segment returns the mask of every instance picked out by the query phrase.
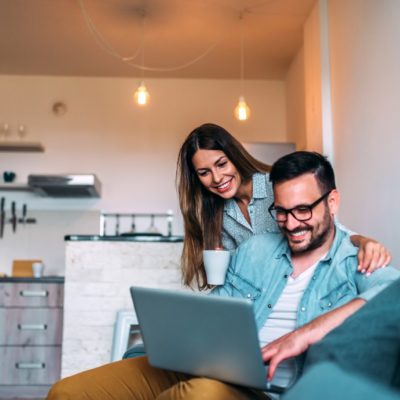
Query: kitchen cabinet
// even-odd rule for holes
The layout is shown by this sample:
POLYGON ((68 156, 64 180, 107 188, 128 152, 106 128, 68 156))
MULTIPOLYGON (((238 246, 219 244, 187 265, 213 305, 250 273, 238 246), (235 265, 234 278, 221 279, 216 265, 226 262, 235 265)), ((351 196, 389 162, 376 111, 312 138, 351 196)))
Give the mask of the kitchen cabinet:
POLYGON ((0 372, 0 398, 3 399, 18 396, 45 396, 50 386, 60 378, 61 362, 61 352, 63 317, 63 301, 64 279, 59 277, 47 277, 43 278, 0 278, 0 357, 1 361, 0 372))

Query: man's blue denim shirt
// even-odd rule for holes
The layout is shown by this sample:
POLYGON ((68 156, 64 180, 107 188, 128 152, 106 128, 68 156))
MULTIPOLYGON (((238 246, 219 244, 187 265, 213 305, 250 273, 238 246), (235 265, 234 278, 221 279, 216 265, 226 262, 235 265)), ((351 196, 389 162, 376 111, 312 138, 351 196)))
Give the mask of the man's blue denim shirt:
MULTIPOLYGON (((301 299, 297 314, 297 328, 321 315, 348 302, 357 297, 369 300, 392 282, 400 277, 400 271, 390 266, 378 270, 368 277, 357 271, 358 262, 357 255, 358 249, 351 244, 348 234, 336 227, 335 237, 332 247, 326 256, 318 263, 313 276, 301 299)), ((277 233, 266 233, 259 235, 255 235, 238 247, 232 257, 224 285, 213 290, 213 294, 224 296, 247 298, 253 302, 257 327, 261 328, 270 314, 282 292, 293 269, 291 262, 290 250, 284 237, 277 233)))

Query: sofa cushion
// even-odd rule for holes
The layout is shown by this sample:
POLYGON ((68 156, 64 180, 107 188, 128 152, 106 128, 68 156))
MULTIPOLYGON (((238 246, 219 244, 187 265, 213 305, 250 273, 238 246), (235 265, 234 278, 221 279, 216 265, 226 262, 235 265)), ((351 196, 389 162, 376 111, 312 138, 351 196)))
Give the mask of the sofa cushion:
POLYGON ((317 364, 310 368, 292 388, 287 391, 282 400, 356 400, 360 399, 365 400, 392 400, 399 399, 399 393, 391 390, 384 386, 375 382, 368 380, 366 377, 359 374, 350 374, 332 363, 326 362, 325 363, 317 364))

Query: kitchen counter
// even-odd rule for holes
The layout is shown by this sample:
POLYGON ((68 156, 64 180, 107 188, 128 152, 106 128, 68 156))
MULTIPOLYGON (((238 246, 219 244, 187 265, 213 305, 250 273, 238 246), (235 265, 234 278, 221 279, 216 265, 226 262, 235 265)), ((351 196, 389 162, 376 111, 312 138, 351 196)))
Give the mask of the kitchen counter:
POLYGON ((62 378, 79 372, 102 365, 111 361, 114 329, 119 311, 134 312, 129 289, 132 286, 156 287, 182 291, 180 260, 183 248, 182 237, 154 235, 142 236, 135 232, 134 236, 121 236, 71 235, 66 237, 65 246, 66 252, 64 314, 64 325, 62 351, 62 378))
POLYGON ((44 276, 40 278, 28 277, 0 277, 0 283, 64 283, 64 277, 58 276, 44 276))
POLYGON ((65 236, 65 241, 101 241, 124 242, 156 242, 160 243, 164 242, 166 243, 183 242, 183 236, 175 236, 177 235, 170 236, 156 235, 142 234, 138 234, 115 236, 86 235, 69 235, 65 236))

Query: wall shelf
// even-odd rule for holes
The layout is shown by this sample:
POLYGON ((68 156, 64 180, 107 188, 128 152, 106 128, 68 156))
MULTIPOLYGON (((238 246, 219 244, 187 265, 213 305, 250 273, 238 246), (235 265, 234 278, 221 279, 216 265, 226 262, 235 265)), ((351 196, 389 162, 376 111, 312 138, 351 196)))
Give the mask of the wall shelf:
POLYGON ((3 191, 24 191, 31 192, 32 190, 32 188, 26 184, 15 184, 11 183, 9 184, 1 184, 0 187, 0 192, 3 191))
POLYGON ((44 147, 41 143, 35 142, 0 142, 0 152, 43 152, 45 151, 44 147))

